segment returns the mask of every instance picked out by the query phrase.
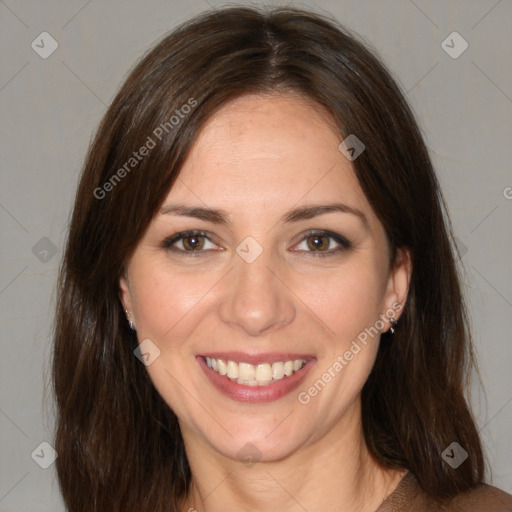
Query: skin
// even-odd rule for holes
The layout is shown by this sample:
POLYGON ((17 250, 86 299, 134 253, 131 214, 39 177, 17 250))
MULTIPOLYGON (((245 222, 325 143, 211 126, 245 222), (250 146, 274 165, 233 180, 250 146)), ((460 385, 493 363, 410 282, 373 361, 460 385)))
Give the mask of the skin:
MULTIPOLYGON (((355 177, 352 163, 337 149, 341 139, 328 114, 295 94, 245 95, 225 105, 205 125, 193 145, 177 181, 162 206, 178 203, 225 210, 229 219, 228 225, 162 212, 154 218, 126 266, 126 272, 120 281, 120 298, 136 326, 139 342, 148 338, 160 349, 160 356, 146 369, 159 393, 178 416, 193 477, 192 488, 181 510, 216 511, 234 510, 243 511, 375 511, 405 473, 383 469, 369 456, 362 434, 360 393, 376 357, 380 335, 376 335, 307 405, 299 402, 296 394, 311 387, 351 345, 352 341, 397 303, 405 304, 411 267, 408 251, 399 250, 395 261, 390 261, 385 233, 355 177), (202 372, 194 356, 210 351, 287 352, 313 354, 317 362, 299 389, 274 402, 260 404, 236 402, 216 391, 202 372), (280 219, 287 211, 300 206, 341 202, 364 213, 366 221, 351 213, 333 212, 287 224, 280 219), (191 238, 174 243, 175 251, 163 247, 163 241, 182 230, 207 230, 199 257, 187 257, 183 250, 191 250, 191 238), (329 230, 350 240, 351 248, 332 253, 340 245, 333 238, 322 238, 321 251, 332 252, 324 258, 317 256, 307 230, 329 230), (248 235, 254 238, 264 251, 253 263, 246 263, 235 250, 248 235), (251 466, 238 459, 237 452, 250 441, 262 455, 257 464, 251 466)), ((380 331, 385 332, 391 326, 388 320, 380 331)))

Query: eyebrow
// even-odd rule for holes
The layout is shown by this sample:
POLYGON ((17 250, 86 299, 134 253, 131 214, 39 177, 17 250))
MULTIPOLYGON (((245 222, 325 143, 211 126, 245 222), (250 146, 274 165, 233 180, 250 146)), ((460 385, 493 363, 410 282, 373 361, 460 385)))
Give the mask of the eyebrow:
MULTIPOLYGON (((320 215, 337 212, 354 215, 360 219, 366 227, 369 227, 368 219, 362 211, 352 206, 341 203, 331 203, 333 204, 308 205, 290 210, 281 217, 280 222, 291 223, 313 218, 320 215)), ((170 204, 161 208, 160 213, 164 215, 170 214, 195 218, 211 222, 217 224, 228 225, 230 221, 230 216, 225 210, 194 206, 188 206, 177 204, 170 204)))

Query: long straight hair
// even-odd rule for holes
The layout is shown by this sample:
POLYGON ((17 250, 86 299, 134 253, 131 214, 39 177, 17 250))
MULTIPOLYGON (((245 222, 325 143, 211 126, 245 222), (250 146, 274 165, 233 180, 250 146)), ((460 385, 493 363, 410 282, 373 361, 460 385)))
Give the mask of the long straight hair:
POLYGON ((67 245, 59 276, 53 357, 53 385, 57 409, 55 445, 58 455, 56 466, 63 499, 70 512, 160 512, 176 510, 188 491, 192 477, 176 416, 157 393, 143 365, 133 354, 138 339, 128 326, 119 298, 119 281, 127 261, 179 175, 180 169, 201 127, 225 103, 247 93, 297 93, 327 110, 335 120, 341 140, 354 133, 367 147, 353 164, 361 187, 385 229, 392 257, 401 246, 409 248, 413 264, 408 300, 395 335, 383 334, 376 362, 362 393, 362 417, 365 440, 372 456, 384 467, 411 470, 426 493, 437 500, 447 499, 478 484, 485 474, 480 439, 464 394, 473 361, 469 331, 457 271, 448 218, 433 168, 415 118, 398 86, 373 51, 335 21, 313 13, 291 8, 264 10, 236 7, 206 12, 175 29, 145 55, 128 76, 105 115, 88 152, 74 204, 67 245), (455 440, 469 453, 466 461, 455 470, 440 455, 455 440))

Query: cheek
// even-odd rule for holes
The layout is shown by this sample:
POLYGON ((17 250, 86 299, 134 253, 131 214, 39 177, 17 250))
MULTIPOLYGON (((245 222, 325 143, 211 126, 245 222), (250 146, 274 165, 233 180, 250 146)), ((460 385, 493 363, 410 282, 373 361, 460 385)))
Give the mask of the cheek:
POLYGON ((187 390, 196 388, 195 380, 199 378, 195 360, 192 356, 195 345, 194 333, 211 301, 208 294, 216 282, 212 275, 196 273, 183 274, 159 262, 150 265, 146 260, 142 266, 133 265, 131 272, 133 307, 137 325, 136 329, 139 342, 149 339, 159 348, 159 356, 146 369, 156 389, 170 407, 182 418, 192 421, 194 405, 187 390))
MULTIPOLYGON (((147 338, 154 340, 163 348, 169 345, 170 340, 176 340, 172 343, 174 350, 187 339, 206 313, 215 307, 215 301, 224 286, 228 285, 229 274, 222 279, 222 272, 186 271, 172 270, 160 261, 152 264, 150 260, 144 264, 134 265, 131 275, 132 281, 132 300, 138 335, 141 340, 147 338)), ((335 338, 338 343, 348 343, 360 333, 375 324, 381 313, 385 288, 378 262, 363 258, 354 258, 352 262, 330 270, 307 275, 302 272, 283 272, 295 298, 287 290, 276 288, 275 293, 288 295, 288 300, 297 301, 295 308, 299 310, 306 308, 303 313, 307 316, 312 314, 335 338)))
POLYGON ((207 275, 188 274, 184 275, 156 264, 152 265, 146 265, 133 271, 132 278, 135 285, 132 290, 134 299, 134 312, 137 323, 137 331, 139 335, 163 342, 167 337, 178 338, 177 334, 183 331, 184 326, 190 323, 190 316, 196 308, 200 308, 201 304, 214 284, 212 277, 207 275))
POLYGON ((375 362, 380 340, 380 333, 376 325, 382 310, 385 287, 378 265, 349 265, 337 272, 332 272, 327 280, 308 284, 311 300, 307 305, 314 310, 333 334, 325 338, 323 356, 318 362, 316 371, 307 384, 299 390, 298 400, 314 411, 305 421, 314 424, 314 418, 323 417, 327 426, 338 421, 358 398, 375 362))
MULTIPOLYGON (((301 297, 310 297, 305 302, 321 319, 335 337, 337 345, 349 343, 367 328, 374 326, 382 311, 384 300, 385 287, 379 270, 375 265, 367 264, 363 265, 358 263, 330 273, 325 278, 312 280, 308 279, 303 282, 301 297)), ((343 348, 336 346, 337 350, 343 348)))

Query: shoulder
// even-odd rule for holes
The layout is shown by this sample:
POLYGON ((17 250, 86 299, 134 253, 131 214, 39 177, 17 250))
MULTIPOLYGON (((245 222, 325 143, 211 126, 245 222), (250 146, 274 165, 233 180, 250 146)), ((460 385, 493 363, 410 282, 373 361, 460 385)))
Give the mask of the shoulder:
POLYGON ((448 512, 512 512, 512 496, 501 489, 485 484, 481 484, 476 487, 458 495, 448 504, 445 510, 448 512))
POLYGON ((409 471, 402 479, 395 490, 391 494, 381 505, 376 512, 512 512, 512 496, 504 491, 490 485, 482 483, 467 491, 460 493, 447 503, 441 505, 425 494, 421 488, 416 477, 409 471))

